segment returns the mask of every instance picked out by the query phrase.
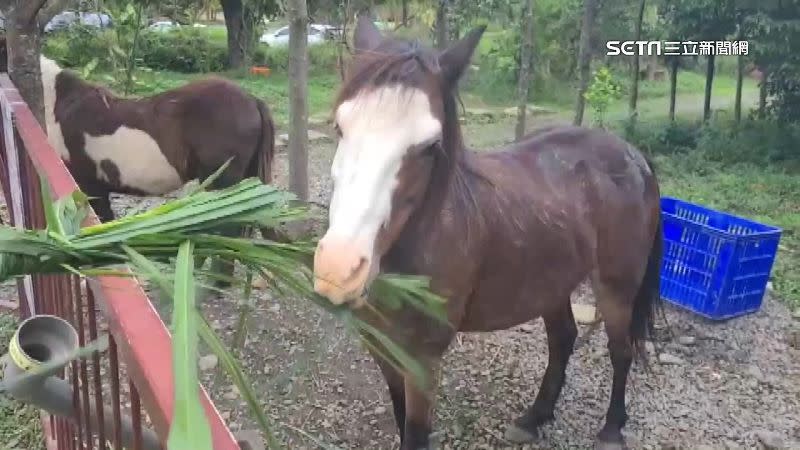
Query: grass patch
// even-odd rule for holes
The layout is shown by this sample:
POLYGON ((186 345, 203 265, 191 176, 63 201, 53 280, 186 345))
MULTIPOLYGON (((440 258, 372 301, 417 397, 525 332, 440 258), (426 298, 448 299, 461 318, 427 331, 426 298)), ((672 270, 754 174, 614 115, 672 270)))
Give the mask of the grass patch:
MULTIPOLYGON (((0 448, 7 450, 45 450, 39 413, 37 409, 27 406, 5 395, 0 394, 0 448)), ((8 344, 18 324, 18 317, 5 313, 0 313, 0 354, 6 354, 8 344)))
MULTIPOLYGON (((705 89, 706 78, 704 73, 692 71, 682 71, 678 73, 677 94, 684 94, 691 93, 700 95, 701 102, 705 89)), ((668 98, 669 94, 669 73, 665 73, 665 80, 658 81, 652 80, 644 80, 640 82, 640 99, 655 98, 668 98)), ((714 79, 712 86, 712 96, 728 96, 732 97, 735 95, 736 83, 735 77, 725 74, 717 74, 714 79)), ((743 90, 753 91, 758 89, 756 81, 750 78, 743 79, 743 90)), ((630 81, 625 80, 626 88, 630 81)))
POLYGON ((202 29, 207 33, 209 40, 227 45, 227 31, 224 25, 210 25, 202 29))
POLYGON ((773 284, 778 296, 792 307, 800 307, 800 219, 800 175, 785 172, 776 166, 759 166, 748 164, 726 165, 712 161, 699 152, 670 155, 659 155, 654 158, 659 170, 662 194, 679 198, 783 228, 780 247, 772 275, 773 284))

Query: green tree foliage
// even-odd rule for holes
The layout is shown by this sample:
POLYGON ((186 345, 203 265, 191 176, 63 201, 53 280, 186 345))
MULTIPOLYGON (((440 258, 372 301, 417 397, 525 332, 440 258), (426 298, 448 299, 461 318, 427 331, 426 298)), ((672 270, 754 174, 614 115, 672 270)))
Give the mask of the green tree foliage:
POLYGON ((783 2, 769 1, 759 2, 739 1, 739 12, 743 17, 743 28, 749 42, 750 54, 755 65, 769 76, 766 81, 766 91, 770 98, 767 113, 781 122, 800 122, 800 58, 797 50, 800 46, 800 1, 792 0, 783 2))
POLYGON ((606 67, 601 67, 594 73, 594 77, 584 96, 587 103, 594 112, 594 117, 596 124, 600 127, 605 127, 605 115, 610 105, 621 97, 622 93, 621 86, 613 77, 610 70, 606 67))

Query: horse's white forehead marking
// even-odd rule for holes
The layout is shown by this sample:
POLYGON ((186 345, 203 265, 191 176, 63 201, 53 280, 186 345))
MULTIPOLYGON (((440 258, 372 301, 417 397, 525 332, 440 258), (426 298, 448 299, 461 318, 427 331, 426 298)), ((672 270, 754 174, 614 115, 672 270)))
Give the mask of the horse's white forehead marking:
POLYGON ((376 236, 383 225, 389 220, 392 210, 392 200, 405 155, 414 147, 432 144, 442 136, 442 122, 434 115, 428 95, 423 90, 396 85, 389 85, 363 92, 351 99, 344 102, 337 108, 335 117, 342 134, 331 169, 331 174, 334 181, 334 189, 329 210, 330 222, 328 233, 339 238, 357 241, 366 247, 362 249, 367 257, 372 256, 376 236))

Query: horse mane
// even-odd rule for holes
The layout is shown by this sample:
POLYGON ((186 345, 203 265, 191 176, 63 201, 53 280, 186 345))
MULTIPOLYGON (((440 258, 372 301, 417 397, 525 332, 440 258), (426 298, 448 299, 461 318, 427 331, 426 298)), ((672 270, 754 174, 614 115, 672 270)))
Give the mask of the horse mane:
POLYGON ((456 108, 457 86, 448 86, 439 74, 441 70, 437 54, 432 50, 423 46, 418 40, 409 40, 385 38, 375 49, 359 51, 351 63, 351 69, 344 81, 334 104, 334 112, 341 103, 355 96, 362 91, 395 84, 403 89, 424 89, 426 80, 432 75, 439 79, 438 88, 444 104, 444 118, 441 151, 435 161, 428 190, 428 199, 415 215, 419 218, 428 218, 428 225, 433 225, 439 221, 439 213, 448 194, 453 203, 454 221, 465 225, 468 235, 474 227, 483 227, 484 222, 474 190, 477 181, 493 184, 467 158, 467 151, 464 145, 456 108))
POLYGON ((108 88, 104 86, 90 82, 82 78, 78 73, 71 69, 65 67, 60 74, 58 82, 59 86, 66 88, 73 92, 74 90, 91 92, 95 95, 100 96, 107 103, 112 100, 116 100, 118 96, 108 88))

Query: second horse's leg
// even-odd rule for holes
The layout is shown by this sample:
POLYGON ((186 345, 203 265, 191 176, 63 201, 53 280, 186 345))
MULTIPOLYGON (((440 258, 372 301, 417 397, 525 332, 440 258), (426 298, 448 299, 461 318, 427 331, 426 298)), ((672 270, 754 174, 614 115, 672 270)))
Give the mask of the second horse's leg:
MULTIPOLYGON (((210 268, 212 274, 218 275, 214 282, 214 286, 219 289, 225 289, 231 286, 235 269, 234 261, 222 258, 212 258, 212 262, 210 268)), ((231 163, 211 184, 211 188, 215 190, 224 189, 233 186, 244 178, 245 170, 235 158, 231 163)), ((249 227, 235 226, 228 226, 219 230, 220 234, 230 237, 242 237, 249 227)))
MULTIPOLYGON (((235 270, 234 261, 228 259, 217 257, 211 258, 210 272, 215 275, 214 282, 214 287, 221 289, 225 289, 231 286, 235 270)), ((220 230, 220 234, 230 237, 239 237, 243 235, 244 227, 231 227, 220 230)))
POLYGON ((90 198, 89 203, 96 214, 101 223, 109 222, 114 220, 115 216, 111 204, 109 192, 104 193, 91 195, 87 194, 90 198))

